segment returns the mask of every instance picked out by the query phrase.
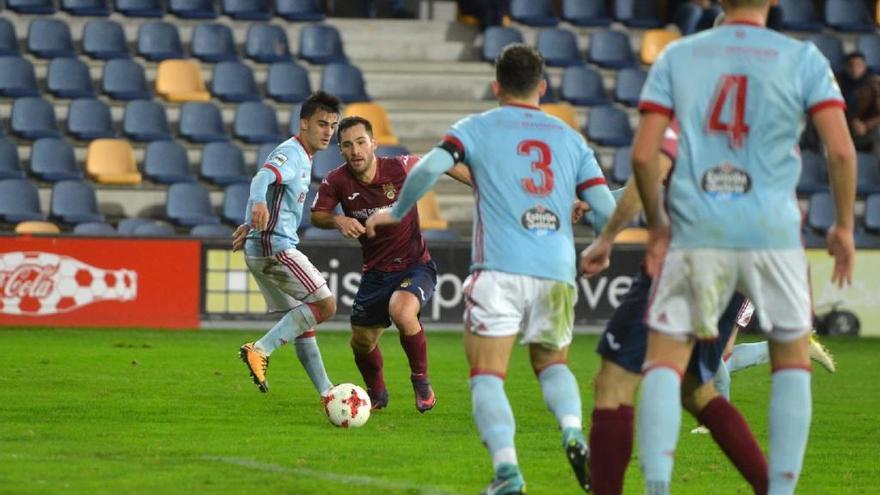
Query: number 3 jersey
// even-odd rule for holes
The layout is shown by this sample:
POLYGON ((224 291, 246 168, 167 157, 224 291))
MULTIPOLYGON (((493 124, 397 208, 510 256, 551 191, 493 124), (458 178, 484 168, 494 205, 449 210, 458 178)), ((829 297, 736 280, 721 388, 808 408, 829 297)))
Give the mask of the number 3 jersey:
POLYGON ((607 188, 604 177, 592 152, 581 135, 557 118, 546 114, 536 107, 506 105, 483 113, 466 117, 453 126, 444 140, 444 146, 455 148, 456 160, 469 165, 476 202, 472 238, 472 270, 487 269, 562 281, 574 285, 576 269, 571 217, 573 203, 578 194, 588 188, 596 186, 607 188))
POLYGON ((781 249, 801 247, 801 215, 795 192, 800 173, 801 161, 797 145, 806 115, 831 106, 845 107, 827 60, 812 43, 801 42, 756 25, 736 23, 724 25, 683 39, 668 46, 651 69, 641 95, 639 107, 642 112, 660 112, 676 118, 680 126, 677 156, 666 190, 666 198, 671 224, 672 246, 741 249, 781 249))

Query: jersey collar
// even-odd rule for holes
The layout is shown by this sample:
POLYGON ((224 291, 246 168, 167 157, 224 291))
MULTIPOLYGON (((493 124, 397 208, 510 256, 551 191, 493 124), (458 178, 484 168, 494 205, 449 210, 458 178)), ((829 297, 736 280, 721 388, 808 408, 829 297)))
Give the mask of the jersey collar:
POLYGON ((309 153, 303 142, 300 138, 299 135, 295 135, 294 137, 299 143, 303 149, 303 150, 307 155, 309 160, 312 161, 313 157, 311 153, 309 153))
POLYGON ((506 103, 501 106, 506 106, 522 108, 533 110, 539 110, 541 109, 537 106, 515 103, 506 103))
POLYGON ((765 28, 766 26, 753 21, 743 20, 731 20, 729 21, 725 21, 722 25, 747 25, 760 28, 765 28))

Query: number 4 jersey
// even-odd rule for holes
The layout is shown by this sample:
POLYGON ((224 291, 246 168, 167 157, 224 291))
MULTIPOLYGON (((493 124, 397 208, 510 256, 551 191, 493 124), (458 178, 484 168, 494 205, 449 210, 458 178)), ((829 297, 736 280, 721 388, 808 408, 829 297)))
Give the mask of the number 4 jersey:
POLYGON ((667 186, 667 205, 671 220, 672 246, 742 249, 780 249, 801 247, 801 215, 795 192, 802 165, 797 144, 804 122, 804 116, 830 106, 845 107, 827 60, 814 45, 793 39, 756 25, 744 24, 726 24, 670 44, 652 68, 642 92, 639 108, 643 112, 660 112, 676 118, 680 126, 677 158, 667 186))

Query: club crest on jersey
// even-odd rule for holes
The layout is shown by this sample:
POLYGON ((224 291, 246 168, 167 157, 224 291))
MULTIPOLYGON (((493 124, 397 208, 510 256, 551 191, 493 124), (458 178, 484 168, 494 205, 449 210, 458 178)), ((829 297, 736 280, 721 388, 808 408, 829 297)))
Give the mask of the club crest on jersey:
POLYGON ((541 205, 538 205, 524 212, 521 218, 521 222, 524 228, 537 235, 547 235, 560 229, 560 221, 558 215, 541 205))
POLYGON ((385 195, 389 200, 393 200, 396 196, 396 192, 395 188, 393 184, 387 183, 389 184, 383 184, 383 188, 385 195))
POLYGON ((703 175, 701 182, 702 189, 712 196, 729 197, 739 196, 749 192, 752 184, 752 180, 750 176, 746 171, 736 167, 729 163, 725 162, 706 171, 703 175))
POLYGON ((412 279, 410 278, 406 278, 400 283, 399 287, 401 288, 405 288, 409 287, 412 283, 412 279))

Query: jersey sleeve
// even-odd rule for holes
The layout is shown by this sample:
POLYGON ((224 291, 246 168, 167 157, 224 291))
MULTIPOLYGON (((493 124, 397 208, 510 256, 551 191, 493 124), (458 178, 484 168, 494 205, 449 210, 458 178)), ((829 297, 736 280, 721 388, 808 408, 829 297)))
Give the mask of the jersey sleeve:
POLYGON ((471 117, 466 117, 453 125, 441 141, 438 147, 447 151, 452 156, 454 163, 468 163, 469 152, 475 149, 474 143, 478 141, 474 138, 476 121, 471 117))
POLYGON ((421 157, 417 155, 405 155, 400 157, 401 162, 403 166, 405 173, 408 174, 418 162, 421 157))
POLYGON ((585 190, 591 187, 598 185, 606 184, 606 180, 593 151, 587 145, 583 139, 575 139, 578 148, 579 162, 579 166, 577 172, 577 194, 579 195, 585 190))
POLYGON ((278 147, 270 153, 264 162, 263 167, 273 172, 276 178, 275 182, 282 183, 288 183, 295 179, 297 175, 298 163, 297 156, 291 148, 287 147, 278 147))
POLYGON ((641 93, 638 107, 640 112, 656 112, 664 114, 670 117, 674 115, 673 97, 672 70, 670 66, 670 62, 669 49, 665 49, 662 53, 654 65, 650 68, 647 79, 641 93))
POLYGON ((846 107, 844 100, 828 61, 812 43, 806 43, 806 49, 801 66, 801 73, 803 89, 803 102, 804 110, 811 115, 820 110, 829 106, 842 108, 846 107))
POLYGON ((312 204, 310 207, 312 212, 330 212, 334 211, 339 202, 338 190, 330 179, 329 177, 325 177, 322 181, 316 194, 312 204))

